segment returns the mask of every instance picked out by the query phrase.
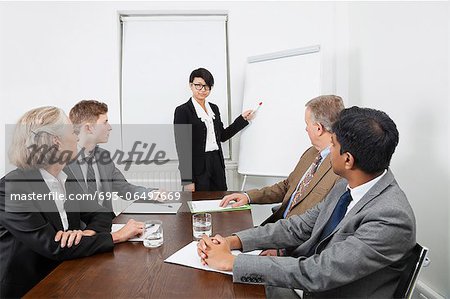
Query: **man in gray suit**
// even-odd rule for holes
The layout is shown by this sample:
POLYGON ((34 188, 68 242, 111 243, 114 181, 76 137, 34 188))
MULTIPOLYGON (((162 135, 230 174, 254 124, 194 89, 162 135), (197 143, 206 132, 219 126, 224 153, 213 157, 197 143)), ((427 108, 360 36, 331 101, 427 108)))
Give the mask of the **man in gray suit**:
POLYGON ((66 168, 65 171, 71 171, 86 193, 94 194, 101 205, 113 213, 112 200, 115 194, 126 200, 132 199, 149 198, 150 192, 155 189, 130 184, 119 169, 118 170, 108 151, 99 147, 98 144, 104 143, 108 142, 110 132, 112 128, 108 121, 108 108, 106 104, 95 100, 83 100, 76 104, 71 110, 68 117, 79 131, 79 138, 78 147, 81 152, 76 160, 72 161, 66 168))
POLYGON ((342 111, 339 118, 333 126, 331 153, 331 163, 334 172, 344 178, 337 183, 325 200, 303 214, 260 227, 239 232, 232 236, 224 238, 217 234, 214 238, 203 237, 198 246, 198 253, 203 263, 220 270, 232 270, 234 282, 266 285, 266 293, 268 297, 297 297, 297 290, 303 290, 305 298, 392 298, 397 285, 401 271, 405 268, 407 257, 416 243, 415 217, 405 195, 398 185, 392 172, 388 167, 393 153, 398 143, 398 133, 395 123, 382 111, 353 107, 342 111), (242 254, 236 257, 230 254, 230 249, 241 249, 245 252, 264 248, 289 248, 277 256, 255 256, 242 254))

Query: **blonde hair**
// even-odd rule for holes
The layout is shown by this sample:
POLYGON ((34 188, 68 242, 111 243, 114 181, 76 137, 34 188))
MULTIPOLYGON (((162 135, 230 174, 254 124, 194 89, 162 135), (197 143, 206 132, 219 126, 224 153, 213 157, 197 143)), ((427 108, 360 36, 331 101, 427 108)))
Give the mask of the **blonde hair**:
POLYGON ((327 131, 331 133, 333 124, 337 119, 341 111, 345 108, 341 97, 334 95, 324 95, 314 98, 307 102, 305 106, 310 109, 311 113, 311 121, 315 123, 320 123, 325 129, 327 131))
POLYGON ((19 168, 27 169, 32 168, 43 168, 49 165, 50 159, 58 150, 53 138, 64 135, 64 127, 70 123, 64 111, 59 108, 51 106, 46 106, 33 109, 25 113, 18 121, 15 128, 11 146, 9 152, 9 156, 10 162, 19 168))

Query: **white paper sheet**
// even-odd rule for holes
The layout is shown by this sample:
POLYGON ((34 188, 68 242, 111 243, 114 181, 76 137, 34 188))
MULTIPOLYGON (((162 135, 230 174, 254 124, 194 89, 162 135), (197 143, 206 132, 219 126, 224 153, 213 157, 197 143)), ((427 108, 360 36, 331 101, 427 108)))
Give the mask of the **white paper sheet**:
MULTIPOLYGON (((177 264, 194 268, 208 271, 217 272, 225 274, 232 275, 232 271, 222 271, 213 269, 206 265, 206 266, 202 265, 200 258, 197 253, 197 241, 193 241, 187 245, 179 250, 165 260, 165 262, 170 263, 177 264)), ((261 252, 261 250, 256 250, 254 251, 244 253, 246 254, 255 255, 259 255, 261 252)), ((232 254, 236 256, 243 253, 238 250, 232 250, 232 254)))
POLYGON ((248 205, 241 206, 233 209, 231 205, 235 202, 231 203, 225 207, 220 207, 219 204, 222 201, 219 199, 217 200, 207 200, 189 201, 188 204, 190 208, 192 213, 207 212, 231 211, 234 210, 246 210, 252 208, 248 205))
POLYGON ((280 205, 279 203, 274 203, 276 204, 250 204, 253 223, 254 226, 260 226, 263 221, 264 221, 273 214, 272 211, 272 207, 280 205))
POLYGON ((135 202, 131 204, 121 213, 128 214, 176 214, 180 207, 181 207, 182 203, 139 203, 135 202))

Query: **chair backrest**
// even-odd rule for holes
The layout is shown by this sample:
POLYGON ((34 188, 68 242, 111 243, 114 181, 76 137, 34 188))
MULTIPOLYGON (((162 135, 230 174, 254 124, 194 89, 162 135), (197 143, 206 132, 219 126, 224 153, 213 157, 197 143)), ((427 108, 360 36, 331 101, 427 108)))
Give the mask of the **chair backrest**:
POLYGON ((396 290, 394 294, 394 298, 403 298, 407 299, 411 298, 412 293, 421 269, 424 262, 426 258, 428 252, 428 248, 423 247, 417 243, 411 252, 407 259, 407 263, 406 267, 400 276, 399 283, 396 290))

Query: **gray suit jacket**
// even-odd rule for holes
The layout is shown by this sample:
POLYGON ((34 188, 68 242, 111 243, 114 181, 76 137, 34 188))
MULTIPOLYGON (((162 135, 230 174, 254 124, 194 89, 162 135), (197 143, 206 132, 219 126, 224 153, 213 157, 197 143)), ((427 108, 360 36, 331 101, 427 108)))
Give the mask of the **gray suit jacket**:
POLYGON ((415 217, 405 195, 398 185, 391 171, 389 171, 375 184, 347 214, 330 236, 317 245, 316 253, 313 249, 317 242, 340 197, 346 191, 347 181, 343 179, 338 181, 325 200, 303 214, 260 227, 243 231, 236 234, 241 240, 244 252, 257 249, 276 248, 290 248, 288 257, 265 257, 241 254, 236 258, 233 269, 233 278, 234 282, 254 283, 293 289, 303 289, 307 297, 326 298, 346 297, 363 298, 391 298, 397 286, 400 272, 404 269, 406 257, 416 243, 415 217))
MULTIPOLYGON (((99 147, 95 151, 95 159, 97 162, 102 188, 101 192, 112 194, 112 192, 116 192, 123 199, 128 199, 133 200, 135 194, 141 198, 145 197, 146 194, 153 189, 134 185, 128 182, 120 170, 116 166, 110 155, 110 152, 99 147)), ((64 170, 66 172, 71 171, 85 192, 88 192, 84 176, 78 161, 76 160, 68 164, 64 170)), ((111 200, 105 200, 102 205, 110 211, 113 211, 111 200)), ((105 198, 111 198, 108 194, 105 198)))

